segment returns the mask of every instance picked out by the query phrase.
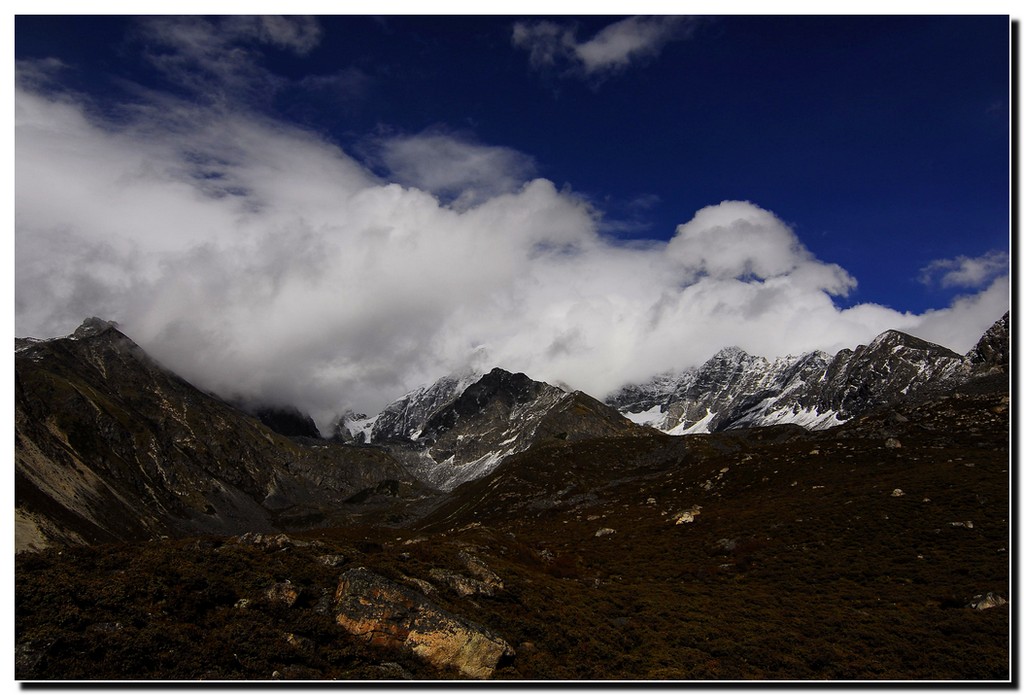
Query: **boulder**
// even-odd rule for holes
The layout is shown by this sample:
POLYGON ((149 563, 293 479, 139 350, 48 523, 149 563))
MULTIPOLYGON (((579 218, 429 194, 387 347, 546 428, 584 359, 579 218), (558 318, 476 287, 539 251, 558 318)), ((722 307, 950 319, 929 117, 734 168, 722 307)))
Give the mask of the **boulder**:
POLYGON ((466 677, 481 679, 491 676, 501 658, 515 654, 506 641, 489 630, 442 609, 417 592, 361 567, 350 570, 341 575, 335 595, 336 622, 350 633, 363 638, 372 645, 408 651, 436 667, 452 666, 466 677))
POLYGON ((976 595, 968 605, 971 608, 977 610, 985 610, 1007 604, 1007 602, 1004 598, 992 592, 987 592, 989 593, 976 595))
POLYGON ((274 603, 282 604, 289 608, 295 605, 299 598, 301 591, 299 587, 286 580, 287 581, 275 583, 266 592, 266 597, 269 602, 274 603))
POLYGON ((491 590, 489 594, 496 590, 500 590, 504 588, 504 583, 500 576, 494 572, 479 558, 463 550, 459 552, 459 557, 468 571, 480 582, 491 590))
POLYGON ((686 510, 681 511, 673 516, 674 524, 679 525, 685 523, 693 523, 697 515, 699 515, 702 508, 699 504, 694 506, 686 510))
POLYGON ((317 556, 317 561, 329 567, 338 567, 346 562, 346 556, 341 554, 325 554, 317 556))

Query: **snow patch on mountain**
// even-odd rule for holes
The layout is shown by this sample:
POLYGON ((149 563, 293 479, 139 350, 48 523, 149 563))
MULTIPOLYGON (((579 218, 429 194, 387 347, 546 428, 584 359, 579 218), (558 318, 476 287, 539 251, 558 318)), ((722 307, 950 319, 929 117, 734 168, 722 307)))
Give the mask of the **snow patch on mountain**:
POLYGON ((623 411, 623 415, 628 419, 636 424, 653 427, 659 429, 661 424, 664 420, 665 416, 662 405, 655 405, 647 410, 636 412, 623 411))

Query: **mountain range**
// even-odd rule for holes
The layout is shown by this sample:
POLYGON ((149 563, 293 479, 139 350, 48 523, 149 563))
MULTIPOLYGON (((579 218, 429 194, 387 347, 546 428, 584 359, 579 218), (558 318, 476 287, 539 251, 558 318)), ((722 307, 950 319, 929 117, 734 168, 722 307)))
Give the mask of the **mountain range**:
POLYGON ((772 360, 750 355, 736 347, 725 348, 698 368, 660 375, 644 384, 626 386, 607 401, 633 420, 672 434, 714 432, 732 428, 794 423, 814 430, 837 425, 881 404, 917 397, 924 393, 963 383, 993 365, 1006 365, 1008 355, 989 345, 1006 344, 1009 318, 1007 314, 989 329, 967 356, 896 330, 883 332, 867 345, 840 351, 835 357, 820 351, 772 360))
POLYGON ((644 384, 627 386, 602 403, 582 392, 570 391, 496 368, 486 374, 467 373, 445 377, 394 401, 375 417, 338 418, 331 440, 321 439, 312 419, 292 408, 257 407, 250 414, 192 386, 157 363, 112 323, 91 318, 67 338, 16 340, 16 513, 19 548, 39 547, 52 542, 89 542, 202 532, 226 533, 320 524, 360 514, 347 500, 389 500, 445 493, 466 482, 489 475, 508 457, 542 443, 605 437, 645 437, 658 431, 678 435, 782 424, 818 429, 835 426, 881 405, 917 398, 1008 367, 1008 313, 965 356, 898 331, 887 331, 868 344, 830 356, 819 351, 770 361, 733 347, 722 350, 698 368, 661 375, 644 384))

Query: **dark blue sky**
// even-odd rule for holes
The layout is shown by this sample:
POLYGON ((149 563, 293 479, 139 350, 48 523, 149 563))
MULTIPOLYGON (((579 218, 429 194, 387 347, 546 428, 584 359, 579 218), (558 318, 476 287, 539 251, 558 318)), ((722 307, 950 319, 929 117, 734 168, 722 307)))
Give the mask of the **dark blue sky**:
MULTIPOLYGON (((456 134, 481 144, 512 148, 534 159, 536 173, 589 198, 604 214, 610 229, 626 238, 668 238, 701 207, 730 199, 749 200, 783 218, 820 260, 838 263, 860 281, 857 291, 839 303, 877 302, 914 313, 946 305, 959 289, 919 283, 919 271, 931 261, 1008 250, 1009 85, 1008 18, 999 16, 699 17, 685 38, 667 42, 660 51, 618 72, 588 77, 572 73, 565 65, 531 66, 526 51, 511 42, 514 17, 322 17, 322 39, 306 56, 268 48, 261 56, 264 68, 293 82, 264 100, 256 92, 248 105, 323 133, 355 156, 374 133, 419 134, 429 129, 456 134), (315 77, 336 76, 330 88, 313 86, 315 77)), ((134 56, 147 45, 132 20, 103 17, 18 17, 16 24, 16 54, 19 59, 55 57, 74 67, 65 82, 103 101, 138 85, 181 90, 134 56)), ((547 17, 550 22, 574 27, 581 42, 621 17, 547 17)))

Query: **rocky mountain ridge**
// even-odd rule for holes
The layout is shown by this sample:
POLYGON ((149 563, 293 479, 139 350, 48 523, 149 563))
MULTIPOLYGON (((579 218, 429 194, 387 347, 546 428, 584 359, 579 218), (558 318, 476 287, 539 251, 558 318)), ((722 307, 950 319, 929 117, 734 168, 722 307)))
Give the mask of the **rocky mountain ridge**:
MULTIPOLYGON (((581 392, 567 392, 519 373, 515 374, 497 368, 466 386, 451 379, 442 379, 434 387, 417 392, 421 399, 400 399, 402 419, 388 420, 387 429, 374 426, 374 441, 380 444, 422 480, 447 492, 461 484, 487 475, 509 456, 548 440, 568 441, 597 436, 638 436, 644 431, 609 407, 581 392)), ((386 409, 378 421, 395 413, 397 409, 386 409)))
POLYGON ((698 368, 660 375, 643 384, 627 386, 605 400, 632 420, 671 434, 691 434, 779 424, 797 424, 812 429, 833 427, 878 406, 960 384, 979 375, 1005 369, 1008 362, 1009 313, 988 330, 968 355, 960 355, 944 347, 896 330, 885 331, 868 344, 842 350, 833 357, 821 351, 769 360, 748 354, 736 346, 723 349, 698 368))

